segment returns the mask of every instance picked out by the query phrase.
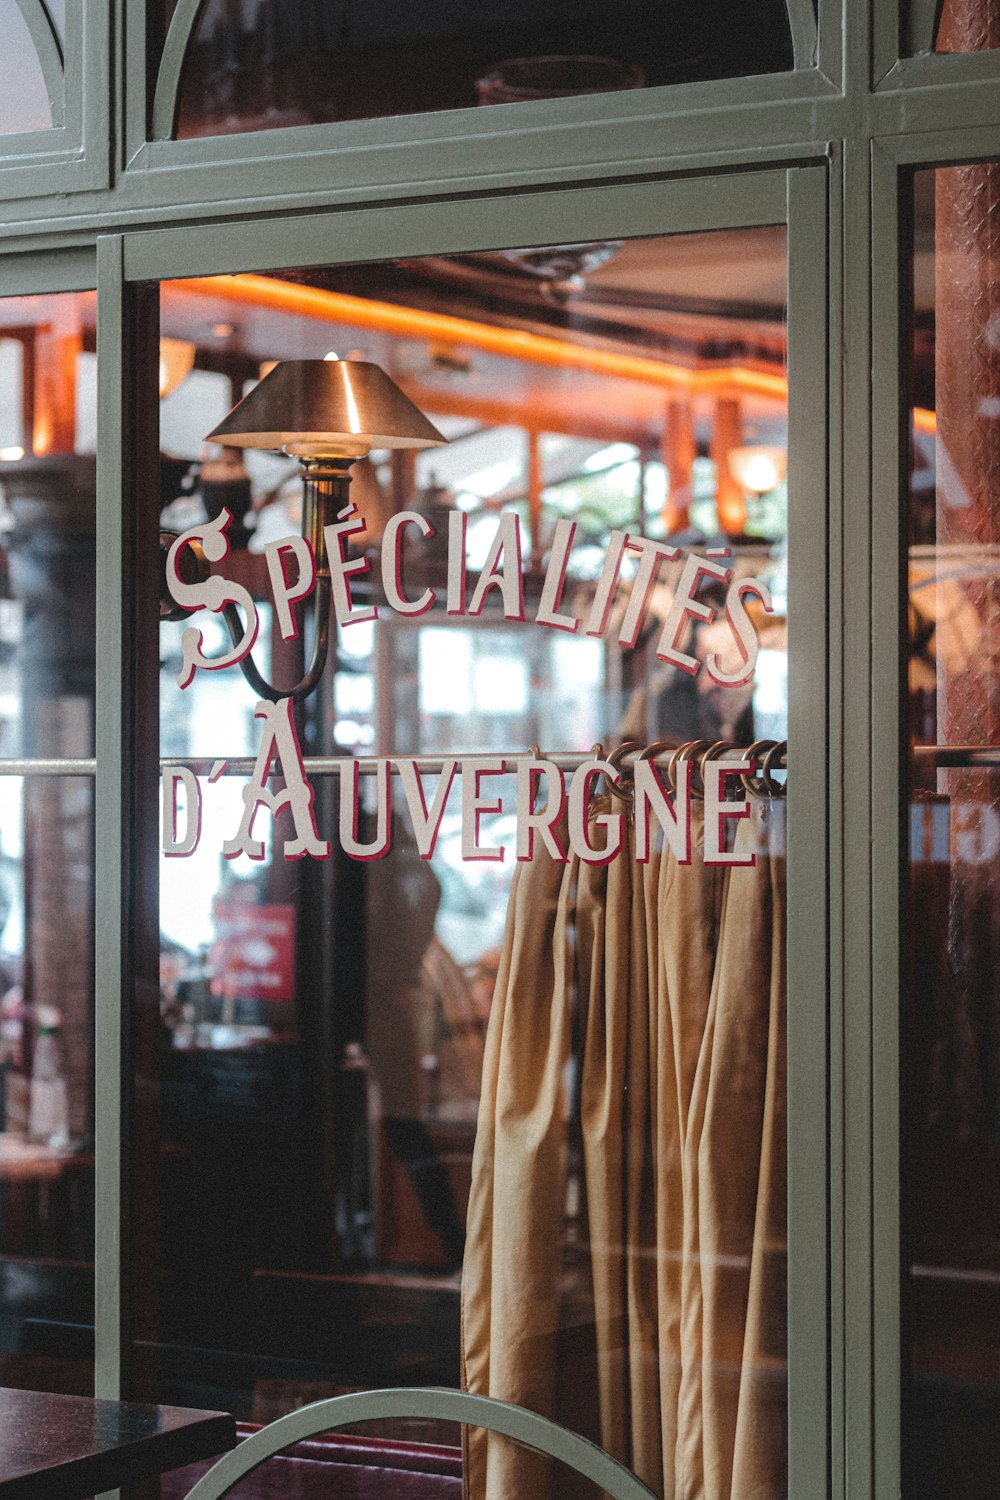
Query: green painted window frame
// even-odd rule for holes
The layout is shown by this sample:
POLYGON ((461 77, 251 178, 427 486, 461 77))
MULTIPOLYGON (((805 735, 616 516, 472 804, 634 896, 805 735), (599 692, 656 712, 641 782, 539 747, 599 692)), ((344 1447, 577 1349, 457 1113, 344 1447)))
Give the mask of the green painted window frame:
POLYGON ((504 120, 428 117, 423 122, 311 127, 306 151, 301 136, 227 137, 210 144, 148 142, 142 0, 84 0, 88 19, 80 137, 64 153, 29 155, 1 154, 0 295, 93 288, 99 247, 99 595, 101 654, 96 794, 110 825, 98 859, 97 924, 99 1092, 98 1390, 111 1397, 129 1389, 125 1350, 130 1319, 129 1123, 130 1037, 125 1022, 143 883, 130 826, 137 724, 132 625, 140 569, 149 567, 136 531, 129 429, 137 337, 149 313, 145 284, 161 276, 217 272, 223 243, 235 269, 308 261, 309 235, 327 236, 312 257, 331 261, 345 242, 386 254, 469 247, 506 235, 510 204, 539 209, 560 196, 581 210, 590 194, 592 233, 611 194, 631 189, 639 223, 645 194, 670 203, 674 229, 715 223, 736 182, 749 198, 767 175, 797 182, 791 205, 808 232, 795 236, 791 338, 824 341, 830 358, 809 363, 810 448, 810 481, 823 487, 825 638, 812 642, 808 668, 827 688, 828 738, 816 747, 826 763, 827 861, 820 890, 801 894, 825 902, 826 928, 794 935, 791 961, 823 972, 829 999, 824 1023, 794 1041, 796 1058, 826 1073, 826 1181, 809 1185, 823 1202, 823 1249, 812 1267, 816 1294, 792 1340, 814 1340, 815 1365, 824 1367, 795 1442, 817 1459, 792 1494, 870 1500, 901 1493, 901 1366, 899 1226, 899 901, 905 878, 899 751, 901 496, 899 357, 909 169, 1000 155, 1000 53, 906 56, 898 0, 818 0, 818 64, 796 74, 644 91, 630 97, 512 107, 504 120), (818 297, 806 255, 828 268, 818 297))
POLYGON ((53 125, 50 129, 0 136, 0 197, 4 202, 4 219, 21 214, 18 206, 47 195, 86 192, 111 185, 111 162, 108 146, 111 130, 111 26, 112 0, 69 0, 65 12, 65 40, 61 47, 46 14, 45 0, 18 0, 38 55, 53 109, 53 125))
POLYGON ((97 1391, 116 1397, 128 1389, 131 1165, 121 1142, 130 1139, 128 1056, 140 914, 142 804, 155 807, 155 786, 140 787, 149 726, 121 700, 120 684, 141 682, 144 641, 137 582, 154 568, 152 515, 143 516, 142 458, 133 399, 142 369, 152 389, 153 330, 147 326, 144 367, 138 339, 160 280, 508 247, 522 243, 552 243, 787 224, 789 239, 789 462, 797 486, 788 560, 795 597, 791 670, 790 753, 805 770, 789 792, 789 1133, 796 1146, 789 1163, 789 1291, 790 1469, 792 1493, 812 1493, 826 1480, 828 1394, 828 998, 826 966, 815 962, 815 934, 827 930, 828 696, 815 664, 827 658, 826 329, 827 166, 813 161, 785 169, 507 195, 478 202, 474 216, 448 205, 417 205, 102 237, 98 242, 100 464, 98 478, 100 678, 98 684, 98 868, 110 874, 97 893, 100 966, 98 977, 98 1131, 97 1391))

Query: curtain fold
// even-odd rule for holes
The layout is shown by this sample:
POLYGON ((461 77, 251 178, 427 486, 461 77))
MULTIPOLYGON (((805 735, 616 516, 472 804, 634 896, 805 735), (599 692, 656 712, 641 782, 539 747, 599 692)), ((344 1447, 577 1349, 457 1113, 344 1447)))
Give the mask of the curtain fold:
MULTIPOLYGON (((631 828, 619 854, 605 864, 557 863, 544 851, 515 872, 501 966, 488 1033, 463 1281, 463 1379, 469 1390, 526 1405, 592 1438, 667 1500, 780 1500, 786 1486, 785 1347, 785 876, 783 803, 755 798, 736 835, 736 853, 757 855, 754 866, 705 866, 702 809, 693 809, 692 860, 683 865, 666 849, 637 865, 631 828)), ((478 1432, 465 1443, 468 1500, 537 1500, 570 1494, 567 1474, 554 1478, 547 1462, 478 1432)), ((592 815, 621 807, 601 800, 592 815)))
POLYGON ((702 1292, 699 1257, 697 1152, 691 1153, 689 1141, 698 1139, 702 1117, 701 1100, 695 1098, 695 1084, 704 1050, 719 936, 728 883, 726 867, 704 865, 704 808, 692 807, 692 860, 685 866, 668 852, 664 857, 659 906, 663 926, 657 959, 662 973, 658 1012, 668 1031, 661 1049, 660 1076, 671 1097, 658 1122, 663 1162, 657 1178, 659 1222, 657 1241, 665 1296, 664 1350, 660 1360, 670 1366, 670 1385, 664 1391, 663 1439, 666 1500, 683 1500, 703 1494, 702 1373, 702 1292))
MULTIPOLYGON (((528 1407, 542 1415, 556 1417, 556 1376, 562 1273, 568 1127, 567 1072, 572 1046, 571 923, 578 863, 557 864, 543 848, 532 862, 517 866, 513 880, 501 960, 488 1028, 468 1216, 462 1291, 462 1359, 464 1388, 528 1407)), ((530 1495, 542 1500, 549 1494, 549 1461, 509 1442, 473 1430, 464 1436, 467 1493, 507 1500, 530 1495)))

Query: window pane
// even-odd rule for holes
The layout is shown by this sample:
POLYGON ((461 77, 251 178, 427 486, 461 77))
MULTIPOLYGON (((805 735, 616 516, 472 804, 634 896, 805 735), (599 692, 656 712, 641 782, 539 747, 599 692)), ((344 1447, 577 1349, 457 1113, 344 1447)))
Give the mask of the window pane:
POLYGON ((990 1489, 1000 1453, 1000 1390, 996 1378, 1000 1339, 1000 1083, 996 991, 992 979, 1000 936, 996 851, 1000 845, 1000 680, 997 675, 998 532, 996 511, 998 374, 996 327, 1000 297, 997 221, 978 206, 995 199, 1000 167, 988 164, 917 173, 913 324, 909 531, 910 884, 908 918, 909 988, 904 1020, 905 1171, 910 1495, 971 1500, 990 1489))
MULTIPOLYGON (((208 378, 259 399, 274 360, 315 360, 311 378, 358 380, 377 362, 449 440, 418 452, 377 445, 352 466, 351 496, 368 528, 331 566, 349 565, 355 620, 341 608, 330 664, 293 719, 313 798, 270 815, 246 790, 269 710, 233 667, 187 671, 194 650, 217 658, 229 645, 222 618, 200 610, 160 627, 160 750, 167 775, 160 864, 161 1007, 144 1052, 136 1098, 159 1101, 143 1211, 160 1215, 159 1267, 148 1265, 141 1312, 150 1397, 226 1405, 255 1421, 340 1389, 460 1382, 552 1414, 614 1451, 662 1493, 696 1426, 708 1424, 710 1456, 746 1494, 782 1495, 785 1463, 784 820, 778 767, 787 720, 785 232, 763 230, 167 283, 160 290, 163 341, 187 347, 187 373, 162 401, 160 437, 177 456, 167 510, 174 528, 214 525, 225 505, 230 553, 215 565, 258 609, 253 661, 287 692, 312 650, 311 603, 295 633, 277 601, 303 561, 289 550, 276 597, 266 554, 301 533, 303 492, 295 461, 276 453, 209 443, 208 378), (643 861, 621 822, 622 853, 587 844, 618 805, 572 779, 597 741, 749 746, 764 737, 777 752, 769 794, 747 798, 738 847, 757 861, 728 870, 714 857, 712 820, 695 797, 691 860, 657 846, 643 861), (501 1242, 539 1250, 520 1276, 489 1269, 501 1242), (527 845, 525 818, 549 792, 553 825, 527 845), (541 747, 536 802, 518 792, 530 746, 541 747), (734 618, 746 619, 746 668, 732 638, 734 618), (285 844, 305 830, 316 839, 303 859, 285 844), (523 1149, 537 1105, 538 1151, 523 1149)), ((280 764, 290 790, 298 755, 286 736, 280 764)), ((541 1488, 512 1459, 524 1495, 541 1488)), ((469 1492, 481 1493, 478 1438, 469 1492)))
POLYGON ((2 776, 0 780, 0 1013, 2 1131, 0 1141, 0 1374, 5 1385, 82 1394, 92 1391, 93 1336, 94 1120, 93 1024, 93 785, 89 779, 39 776, 25 779, 2 776))
POLYGON ((94 354, 94 297, 85 294, 0 299, 0 757, 86 757, 92 754, 95 664, 96 360, 94 354))
POLYGON ((52 128, 52 116, 46 84, 35 47, 17 0, 0 0, 0 35, 3 39, 3 46, 0 50, 0 136, 52 128))
POLYGON ((687 3, 667 6, 647 0, 623 0, 615 6, 547 0, 542 5, 493 0, 471 7, 453 0, 426 0, 406 6, 344 0, 334 5, 307 0, 249 0, 236 7, 227 0, 208 0, 189 47, 181 91, 179 136, 224 134, 299 124, 407 114, 790 69, 791 49, 784 4, 768 0, 752 9, 726 2, 707 8, 687 3))

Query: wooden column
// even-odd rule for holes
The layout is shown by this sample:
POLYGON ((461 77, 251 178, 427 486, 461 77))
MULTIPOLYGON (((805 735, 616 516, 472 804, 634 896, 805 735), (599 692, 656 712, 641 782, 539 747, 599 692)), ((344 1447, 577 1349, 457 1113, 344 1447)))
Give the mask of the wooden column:
POLYGON ((741 421, 739 400, 727 397, 718 399, 716 403, 710 451, 716 470, 716 502, 720 531, 729 536, 742 535, 746 525, 746 500, 742 487, 730 474, 728 461, 730 452, 741 445, 741 421))
POLYGON ((690 525, 689 512, 692 495, 692 468, 697 452, 692 407, 688 398, 680 398, 668 402, 663 437, 662 460, 668 476, 668 494, 664 505, 663 518, 668 535, 684 530, 690 525))
POLYGON ((47 299, 47 320, 38 326, 34 346, 34 387, 32 449, 38 455, 53 453, 72 453, 75 448, 76 390, 77 359, 83 348, 82 328, 78 303, 75 297, 62 296, 47 299))

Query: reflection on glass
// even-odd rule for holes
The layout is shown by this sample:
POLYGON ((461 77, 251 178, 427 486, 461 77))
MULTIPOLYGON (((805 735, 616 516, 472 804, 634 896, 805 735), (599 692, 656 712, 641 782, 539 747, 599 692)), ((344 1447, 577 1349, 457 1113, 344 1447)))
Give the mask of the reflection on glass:
POLYGON ((95 303, 89 294, 0 299, 0 756, 85 757, 92 753, 95 656, 95 490, 94 421, 96 362, 93 354, 95 303))
POLYGON ((785 6, 767 0, 752 10, 728 2, 708 8, 687 4, 664 7, 649 0, 620 0, 613 13, 593 0, 571 5, 554 0, 528 6, 524 0, 483 0, 474 7, 422 1, 402 8, 353 0, 253 0, 235 8, 225 0, 208 0, 188 49, 181 89, 179 136, 224 134, 338 120, 380 117, 609 91, 784 70, 793 65, 785 6))
MULTIPOLYGON (((93 791, 89 779, 0 776, 0 1368, 4 1385, 84 1392, 91 1388, 93 1301, 93 791)), ((94 742, 95 616, 94 299, 88 295, 0 299, 0 759, 89 758, 94 742)))
POLYGON ((93 982, 93 787, 88 779, 0 777, 0 1234, 0 1371, 5 1385, 86 1394, 92 1389, 94 1175, 93 982))
MULTIPOLYGON (((178 687, 184 628, 201 628, 210 654, 226 645, 221 620, 203 612, 161 627, 160 755, 197 775, 163 816, 169 842, 200 826, 197 848, 160 859, 161 1003, 149 1055, 158 1055, 160 1153, 147 1189, 160 1203, 159 1279, 147 1283, 141 1321, 157 1367, 143 1395, 219 1402, 256 1421, 344 1388, 460 1382, 545 1411, 594 1438, 664 1493, 691 1459, 694 1423, 706 1423, 702 1462, 742 1493, 781 1496, 785 1461, 784 826, 780 779, 756 783, 748 814, 719 847, 757 860, 730 870, 710 859, 714 833, 702 797, 712 764, 697 771, 689 859, 656 839, 644 860, 626 808, 593 783, 559 809, 562 755, 567 786, 595 743, 780 745, 787 728, 786 488, 740 486, 729 469, 733 448, 787 446, 783 232, 768 230, 604 245, 569 301, 555 299, 516 258, 498 255, 164 284, 162 336, 195 345, 191 372, 161 400, 165 524, 178 531, 229 508, 232 551, 219 568, 259 601, 258 666, 279 683, 296 681, 311 641, 282 638, 263 550, 300 530, 300 486, 292 460, 251 451, 235 460, 203 443, 225 383, 233 401, 276 359, 338 356, 380 363, 450 440, 428 453, 375 452, 355 465, 351 494, 366 522, 352 598, 378 617, 337 628, 331 669, 295 717, 328 860, 282 858, 291 812, 256 811, 264 858, 225 857, 262 732, 255 697, 234 666, 178 687), (382 539, 399 511, 417 516, 400 551, 400 586, 429 607, 411 618, 388 605, 382 539), (473 613, 499 531, 517 518, 517 610, 492 586, 473 613), (743 674, 731 623, 742 608, 756 667, 743 674), (691 554, 701 560, 696 610, 679 611, 691 554), (369 764, 352 789, 352 758, 400 761, 384 785, 369 764), (540 747, 533 797, 517 799, 530 746, 540 747), (550 794, 553 814, 528 847, 521 834, 550 794), (348 858, 343 843, 376 844, 382 829, 385 857, 348 858), (464 608, 448 609, 449 576, 465 568, 464 608), (477 791, 466 755, 493 756, 477 791)), ((499 1495, 478 1438, 466 1454, 471 1495, 499 1495)), ((538 1461, 513 1459, 519 1493, 543 1493, 538 1461)))
POLYGON ((65 42, 65 32, 66 0, 45 0, 45 7, 61 40, 65 42))
POLYGON ((50 129, 52 125, 52 113, 44 76, 33 41, 17 0, 0 0, 0 35, 3 39, 3 47, 0 53, 0 136, 50 129))
POLYGON ((996 1378, 1000 1333, 1000 1081, 995 969, 1000 943, 997 890, 1000 706, 997 647, 998 541, 995 511, 997 370, 994 324, 998 296, 996 223, 976 207, 995 193, 998 167, 988 164, 916 174, 909 541, 910 888, 908 918, 910 978, 903 1051, 909 1360, 910 1495, 972 1498, 991 1489, 1000 1451, 1000 1400, 996 1378), (994 747, 987 765, 977 769, 974 747, 994 747))

